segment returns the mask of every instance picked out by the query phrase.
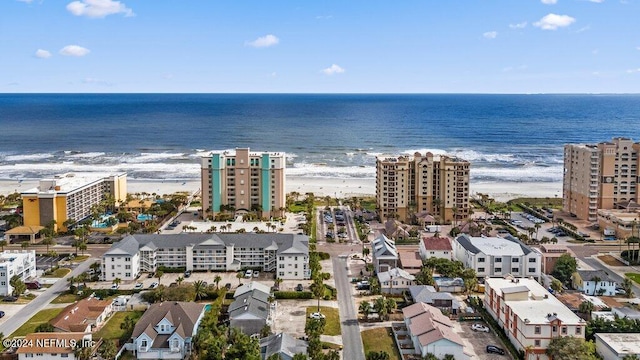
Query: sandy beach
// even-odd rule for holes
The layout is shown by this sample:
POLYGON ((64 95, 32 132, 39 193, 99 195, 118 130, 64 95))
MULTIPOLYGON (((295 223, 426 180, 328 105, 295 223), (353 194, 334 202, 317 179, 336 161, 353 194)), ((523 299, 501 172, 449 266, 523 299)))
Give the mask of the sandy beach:
MULTIPOLYGON (((357 196, 375 196, 375 179, 359 179, 355 178, 349 179, 306 177, 286 176, 286 192, 297 192, 303 194, 311 192, 318 196, 328 196, 342 198, 357 196)), ((490 195, 498 201, 506 201, 510 199, 521 197, 562 197, 562 183, 534 182, 517 182, 494 183, 472 182, 470 185, 471 195, 481 193, 490 195)), ((128 192, 133 194, 143 192, 161 194, 169 194, 181 191, 192 193, 199 190, 200 182, 196 180, 189 181, 177 180, 150 180, 128 179, 128 192)), ((13 180, 0 180, 0 194, 4 195, 15 192, 20 192, 36 187, 38 182, 34 180, 17 181, 13 180)))

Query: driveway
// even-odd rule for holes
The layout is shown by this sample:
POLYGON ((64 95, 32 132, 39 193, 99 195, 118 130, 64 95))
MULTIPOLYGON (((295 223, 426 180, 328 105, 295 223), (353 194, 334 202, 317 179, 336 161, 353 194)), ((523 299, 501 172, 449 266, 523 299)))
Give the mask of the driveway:
POLYGON ((503 349, 507 350, 500 340, 497 335, 492 332, 487 333, 474 331, 471 329, 471 325, 475 322, 467 321, 469 322, 453 322, 454 326, 454 331, 460 335, 465 345, 465 351, 471 352, 475 355, 470 358, 476 360, 498 360, 513 359, 507 351, 505 355, 491 354, 486 353, 486 346, 491 344, 503 349))

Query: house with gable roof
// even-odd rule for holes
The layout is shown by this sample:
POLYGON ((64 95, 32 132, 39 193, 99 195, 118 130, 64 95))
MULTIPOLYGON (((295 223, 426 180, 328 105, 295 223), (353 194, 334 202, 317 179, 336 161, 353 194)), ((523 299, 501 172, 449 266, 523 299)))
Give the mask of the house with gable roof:
POLYGON ((269 287, 263 284, 254 281, 247 284, 244 284, 238 288, 234 294, 234 300, 229 306, 228 311, 230 323, 230 327, 239 329, 244 333, 248 335, 259 334, 263 327, 271 322, 270 301, 269 303, 270 291, 269 287))
POLYGON ((99 300, 94 297, 90 297, 78 301, 66 307, 54 318, 50 322, 56 332, 72 332, 89 333, 94 331, 104 324, 113 311, 112 306, 112 301, 106 300, 99 300))
POLYGON ((132 333, 133 351, 138 359, 184 359, 191 350, 193 337, 197 334, 198 327, 206 311, 206 305, 189 302, 165 302, 153 304, 146 311, 136 324, 132 333))
POLYGON ((372 256, 374 268, 377 273, 384 272, 397 267, 399 258, 397 249, 394 241, 388 238, 384 234, 380 234, 380 236, 373 240, 371 244, 372 248, 372 256))
POLYGON ((295 354, 302 354, 306 355, 307 353, 308 344, 304 340, 299 340, 286 333, 278 333, 273 335, 260 339, 260 351, 262 360, 266 360, 272 356, 277 354, 281 360, 292 360, 295 354))

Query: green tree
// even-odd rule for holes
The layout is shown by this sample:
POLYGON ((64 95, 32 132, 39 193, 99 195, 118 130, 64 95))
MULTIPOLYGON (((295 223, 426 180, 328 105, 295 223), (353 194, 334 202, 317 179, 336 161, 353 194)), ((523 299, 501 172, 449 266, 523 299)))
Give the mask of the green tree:
POLYGON ((632 285, 632 281, 630 278, 626 277, 625 277, 621 286, 622 288, 625 292, 625 297, 630 298, 634 297, 634 294, 632 285))
POLYGON ((591 314, 594 309, 594 306, 592 302, 588 301, 584 301, 580 303, 579 308, 579 312, 584 313, 582 314, 587 314, 589 318, 591 318, 591 314))
POLYGON ((206 295, 206 286, 204 282, 205 281, 200 280, 193 282, 193 286, 196 300, 200 300, 202 297, 206 295))
POLYGON ((241 272, 237 272, 239 273, 236 273, 236 278, 238 279, 239 285, 240 287, 241 283, 241 280, 244 276, 245 275, 241 272))
MULTIPOLYGON (((115 278, 112 282, 114 284, 118 286, 119 286, 119 284, 123 281, 119 278, 115 278)), ((80 281, 79 279, 78 281, 80 281)))
POLYGON ((554 359, 571 360, 595 360, 598 358, 595 354, 595 345, 591 342, 587 342, 581 338, 566 336, 568 337, 557 337, 552 339, 546 350, 546 354, 550 356, 554 359))
POLYGON ((640 360, 640 357, 638 355, 634 354, 627 354, 621 359, 624 360, 640 360))
POLYGON ((380 297, 376 299, 375 298, 374 304, 373 306, 375 311, 378 315, 380 321, 384 321, 386 319, 388 312, 388 307, 384 297, 380 297))
POLYGON ((87 244, 85 242, 81 242, 78 246, 78 248, 81 252, 81 255, 84 255, 84 253, 87 249, 87 244))
POLYGON ((228 342, 229 346, 225 354, 225 360, 261 360, 259 344, 257 340, 251 338, 236 328, 231 328, 228 342))
POLYGON ((476 286, 477 284, 477 276, 475 270, 471 268, 468 268, 463 270, 460 276, 463 280, 463 282, 465 286, 465 290, 468 295, 476 286))
POLYGON ((118 351, 114 341, 110 340, 104 339, 102 344, 101 345, 98 350, 98 352, 102 358, 107 359, 114 359, 118 351))
POLYGON ((390 358, 389 354, 387 352, 381 351, 375 352, 377 351, 371 351, 366 354, 366 360, 389 360, 390 358))
POLYGON ((427 353, 425 357, 424 356, 423 360, 440 360, 435 355, 431 353, 427 353))
POLYGON ((364 301, 360 303, 359 308, 359 312, 363 314, 365 322, 366 321, 368 321, 369 315, 371 312, 371 305, 369 301, 364 301))
POLYGON ((562 254, 558 259, 552 273, 552 276, 559 280, 564 284, 567 284, 571 278, 572 274, 577 270, 577 262, 575 258, 569 254, 562 254))
POLYGON ((127 315, 123 321, 120 325, 120 329, 124 330, 125 334, 131 334, 135 326, 136 320, 132 315, 127 315))
POLYGON ((563 290, 563 286, 562 282, 557 279, 553 279, 550 285, 551 289, 556 293, 561 293, 563 290))
POLYGON ((89 346, 79 346, 74 349, 74 355, 76 359, 81 360, 89 360, 92 358, 93 354, 93 349, 89 346))
POLYGON ((425 266, 423 266, 420 271, 416 276, 416 280, 418 284, 423 285, 435 285, 435 282, 433 278, 433 269, 429 267, 425 266))
POLYGON ((308 356, 302 353, 297 353, 293 356, 292 360, 308 360, 308 356))
POLYGON ((216 286, 217 291, 219 288, 219 284, 222 279, 220 275, 216 275, 214 278, 214 282, 216 286))
POLYGON ((157 270, 155 274, 155 276, 158 280, 159 285, 160 283, 161 278, 164 274, 165 273, 161 270, 157 270))
POLYGON ((7 241, 5 240, 0 240, 0 243, 1 251, 4 251, 4 247, 8 245, 7 241))
POLYGON ((13 289, 12 295, 17 297, 21 295, 26 290, 26 286, 21 278, 17 275, 13 275, 10 280, 10 285, 13 289))
POLYGON ((176 282, 178 285, 182 284, 183 280, 184 282, 184 278, 183 276, 179 276, 176 278, 176 282))
POLYGON ((319 313, 320 311, 320 300, 324 295, 325 290, 325 286, 323 282, 323 277, 321 276, 316 276, 312 285, 311 289, 313 294, 317 299, 317 307, 319 313))

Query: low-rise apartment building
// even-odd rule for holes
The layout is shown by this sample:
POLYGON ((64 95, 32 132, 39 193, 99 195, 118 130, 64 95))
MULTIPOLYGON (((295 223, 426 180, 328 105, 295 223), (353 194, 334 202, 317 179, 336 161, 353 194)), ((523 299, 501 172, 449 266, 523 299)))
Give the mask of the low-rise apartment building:
POLYGON ((248 234, 175 234, 171 235, 149 234, 131 235, 114 244, 103 256, 102 267, 103 280, 112 281, 116 278, 123 280, 133 280, 142 272, 155 272, 159 266, 174 268, 182 268, 192 271, 236 271, 249 268, 269 272, 275 272, 277 277, 284 279, 310 279, 308 240, 308 236, 289 234, 248 234))
POLYGON ((471 268, 475 270, 479 279, 486 276, 493 277, 501 277, 509 274, 518 277, 532 277, 539 278, 541 270, 541 254, 536 252, 516 238, 509 235, 504 238, 500 237, 473 237, 463 233, 454 240, 454 250, 455 258, 463 263, 466 268, 471 268))
POLYGON ((542 259, 541 260, 542 265, 541 268, 542 273, 549 275, 552 273, 559 258, 564 254, 568 254, 572 256, 574 255, 569 248, 565 245, 559 244, 542 244, 539 249, 533 249, 538 251, 541 255, 542 259))
POLYGON ((12 295, 13 288, 10 284, 11 278, 16 275, 23 281, 31 277, 36 277, 36 265, 35 250, 12 251, 6 250, 0 253, 0 296, 12 295))
POLYGON ((570 336, 584 338, 587 323, 547 291, 543 286, 533 279, 520 279, 510 276, 503 278, 485 278, 485 288, 484 307, 488 312, 504 330, 507 336, 516 349, 525 352, 525 357, 533 353, 539 359, 543 360, 548 358, 545 352, 551 340, 556 337, 570 336))

